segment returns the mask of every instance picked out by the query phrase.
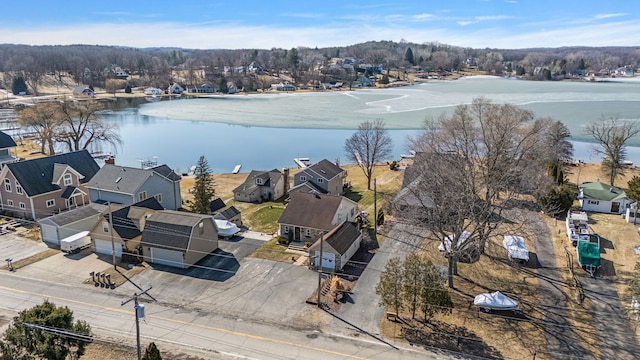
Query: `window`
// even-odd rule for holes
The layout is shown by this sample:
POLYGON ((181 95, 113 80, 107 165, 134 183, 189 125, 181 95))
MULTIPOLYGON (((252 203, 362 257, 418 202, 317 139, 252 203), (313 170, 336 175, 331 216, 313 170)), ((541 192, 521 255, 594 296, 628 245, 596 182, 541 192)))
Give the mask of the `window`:
POLYGON ((306 180, 306 176, 300 176, 300 180, 301 182, 305 182, 306 180))
POLYGON ((26 209, 26 207, 25 203, 21 202, 19 204, 20 209, 26 209))
POLYGON ((138 194, 138 201, 141 201, 146 199, 147 197, 146 191, 143 191, 138 194))
POLYGON ((16 181, 16 185, 15 183, 16 189, 16 193, 19 194, 23 194, 23 189, 20 184, 16 181))
POLYGON ((595 205, 599 205, 599 201, 597 200, 588 200, 588 204, 595 205))
POLYGON ((288 234, 289 232, 289 226, 284 226, 283 232, 285 233, 283 234, 288 234))
POLYGON ((12 207, 14 205, 13 200, 9 199, 7 201, 7 205, 12 207))
POLYGON ((47 208, 55 206, 55 199, 51 199, 46 201, 46 206, 47 208))
POLYGON ((202 235, 204 232, 204 223, 202 220, 199 224, 199 233, 202 235))
POLYGON ((105 221, 102 223, 103 227, 103 232, 107 233, 108 231, 109 233, 109 223, 106 221, 105 221))
POLYGON ((72 185, 72 178, 71 174, 65 174, 63 178, 63 182, 64 186, 68 186, 72 185))
POLYGON ((306 229, 305 231, 305 235, 308 237, 312 236, 311 235, 311 231, 310 229, 306 229))
POLYGON ((256 181, 255 181, 257 185, 263 185, 263 181, 262 178, 256 178, 256 181))
POLYGON ((318 180, 318 183, 323 183, 324 181, 324 179, 322 178, 318 178, 317 182, 318 180))
POLYGON ((154 195, 154 197, 158 202, 159 203, 161 204, 162 202, 162 194, 158 194, 154 195))
POLYGON ((11 192, 12 191, 11 188, 11 183, 10 179, 5 179, 5 189, 7 192, 11 192))

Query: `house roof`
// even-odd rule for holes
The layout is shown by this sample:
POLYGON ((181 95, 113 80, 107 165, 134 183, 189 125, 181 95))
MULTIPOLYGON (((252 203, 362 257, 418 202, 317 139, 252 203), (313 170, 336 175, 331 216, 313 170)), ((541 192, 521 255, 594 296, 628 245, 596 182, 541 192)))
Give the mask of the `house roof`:
POLYGON ((316 191, 323 194, 327 193, 327 191, 326 190, 321 188, 314 183, 310 181, 305 182, 295 186, 288 191, 291 192, 297 191, 302 192, 311 192, 316 191))
POLYGON ((211 214, 225 207, 226 206, 224 202, 221 198, 217 198, 212 201, 211 201, 209 206, 211 214))
POLYGON ((236 208, 234 206, 230 206, 230 207, 223 210, 218 213, 225 218, 227 220, 231 219, 236 216, 240 214, 240 211, 236 208))
POLYGON ((160 166, 148 169, 142 169, 109 164, 105 164, 97 173, 86 185, 89 188, 94 188, 109 191, 130 194, 134 194, 146 181, 150 177, 157 174, 169 180, 178 180, 181 178, 165 165, 160 166))
POLYGON ((84 176, 80 183, 88 182, 101 169, 87 150, 79 151, 61 154, 40 158, 5 164, 14 176, 28 196, 33 196, 61 189, 60 186, 52 183, 53 179, 55 164, 66 164, 76 171, 84 176))
MULTIPOLYGON (((328 244, 341 255, 344 255, 351 246, 361 235, 361 233, 356 224, 344 221, 325 235, 323 241, 328 244)), ((319 246, 319 239, 311 246, 315 247, 319 246)))
POLYGON ((306 172, 311 171, 329 180, 342 173, 343 171, 339 166, 325 159, 304 169, 300 172, 306 172))
POLYGON ((0 131, 0 148, 4 149, 5 148, 16 147, 17 145, 11 136, 7 134, 4 132, 0 131))
POLYGON ((208 219, 213 222, 213 217, 206 215, 167 210, 162 210, 150 215, 146 220, 145 227, 142 233, 142 238, 141 242, 145 245, 179 251, 187 251, 191 237, 192 230, 200 221, 208 219))
POLYGON ((107 207, 106 205, 94 203, 90 203, 90 204, 68 211, 45 218, 38 221, 40 223, 46 222, 50 222, 56 225, 61 226, 74 223, 92 216, 97 215, 103 212, 107 207))
POLYGON ((278 221, 278 224, 293 225, 329 231, 334 227, 332 221, 340 206, 344 198, 343 196, 314 193, 295 192, 291 194, 291 198, 284 211, 278 221))
POLYGON ((625 191, 617 187, 609 185, 604 183, 598 182, 587 182, 579 185, 579 188, 582 189, 582 195, 584 199, 590 199, 597 200, 610 201, 619 200, 627 198, 625 191))
POLYGON ((281 179, 283 178, 283 174, 277 169, 275 169, 268 171, 264 171, 252 170, 243 183, 239 186, 234 189, 234 193, 238 192, 245 193, 250 193, 259 187, 255 181, 257 178, 261 178, 263 181, 263 185, 259 185, 262 186, 271 186, 277 183, 281 179))
MULTIPOLYGON (((162 207, 154 197, 151 197, 135 204, 121 208, 112 212, 111 217, 113 221, 113 229, 124 241, 129 240, 141 235, 141 230, 139 227, 139 220, 152 210, 152 211, 164 209, 162 207)), ((108 214, 104 216, 109 221, 109 216, 108 214)))

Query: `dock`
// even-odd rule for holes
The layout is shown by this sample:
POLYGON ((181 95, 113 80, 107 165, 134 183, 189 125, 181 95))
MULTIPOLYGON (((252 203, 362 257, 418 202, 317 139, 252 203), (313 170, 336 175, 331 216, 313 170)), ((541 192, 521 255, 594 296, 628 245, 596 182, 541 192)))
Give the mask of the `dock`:
POLYGON ((240 171, 241 165, 239 164, 235 166, 232 172, 232 174, 236 174, 240 171))
POLYGON ((305 157, 301 157, 303 158, 295 158, 293 159, 296 164, 299 168, 304 168, 308 167, 308 166, 310 159, 305 157))

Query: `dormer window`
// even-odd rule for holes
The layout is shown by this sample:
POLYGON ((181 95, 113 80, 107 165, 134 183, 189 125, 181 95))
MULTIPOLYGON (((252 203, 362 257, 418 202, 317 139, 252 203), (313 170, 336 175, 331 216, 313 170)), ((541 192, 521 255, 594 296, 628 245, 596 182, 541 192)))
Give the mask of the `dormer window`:
POLYGON ((64 186, 68 186, 72 185, 72 175, 70 174, 65 174, 63 178, 63 182, 64 186))
POLYGON ((303 182, 307 181, 306 176, 300 176, 300 181, 303 182))
POLYGON ((319 183, 323 183, 324 181, 324 179, 322 178, 318 178, 317 181, 319 183))
POLYGON ((256 185, 263 185, 263 179, 261 178, 256 178, 256 185))

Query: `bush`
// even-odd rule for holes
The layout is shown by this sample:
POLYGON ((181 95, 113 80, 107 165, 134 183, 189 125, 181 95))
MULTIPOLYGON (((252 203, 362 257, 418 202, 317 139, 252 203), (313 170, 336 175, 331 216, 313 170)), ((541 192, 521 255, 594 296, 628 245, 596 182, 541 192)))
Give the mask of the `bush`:
POLYGON ((277 243, 281 245, 289 245, 289 244, 291 241, 287 238, 280 236, 279 236, 277 240, 277 243))

